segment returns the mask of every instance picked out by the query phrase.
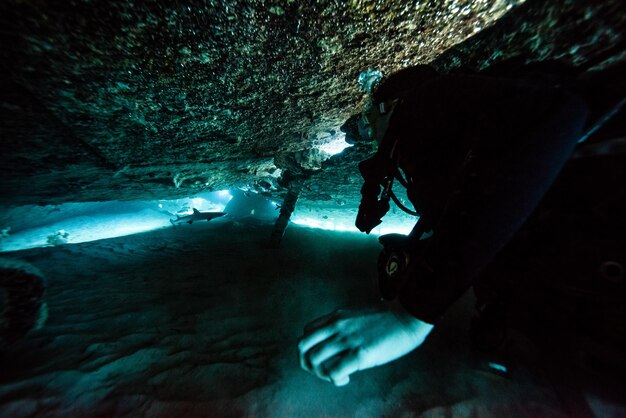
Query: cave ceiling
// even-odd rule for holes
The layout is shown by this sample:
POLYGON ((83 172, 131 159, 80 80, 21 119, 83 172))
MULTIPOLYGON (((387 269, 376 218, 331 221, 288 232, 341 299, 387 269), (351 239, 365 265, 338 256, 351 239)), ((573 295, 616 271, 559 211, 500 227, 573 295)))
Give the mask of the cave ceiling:
POLYGON ((1 38, 0 125, 3 142, 1 205, 58 204, 63 202, 174 198, 239 186, 279 198, 285 194, 282 178, 287 171, 304 177, 301 201, 309 204, 340 205, 359 200, 360 179, 355 165, 373 151, 372 144, 358 144, 331 158, 319 147, 342 138, 340 126, 364 104, 364 94, 356 83, 361 72, 372 68, 386 75, 412 64, 431 63, 443 71, 462 66, 481 68, 493 62, 521 54, 529 60, 561 58, 575 65, 623 59, 624 26, 625 16, 622 0, 588 1, 455 0, 451 1, 328 0, 320 1, 273 0, 180 2, 140 1, 99 2, 86 0, 52 1, 3 0, 0 4, 1 38))

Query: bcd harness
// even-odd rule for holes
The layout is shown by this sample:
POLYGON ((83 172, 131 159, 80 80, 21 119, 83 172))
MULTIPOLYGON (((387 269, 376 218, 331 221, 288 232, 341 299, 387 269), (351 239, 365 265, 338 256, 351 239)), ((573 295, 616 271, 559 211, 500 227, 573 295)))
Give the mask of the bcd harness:
MULTIPOLYGON (((419 240, 425 233, 433 228, 431 221, 418 211, 407 208, 394 193, 392 188, 395 179, 409 192, 413 187, 411 178, 405 178, 399 167, 398 139, 394 139, 390 148, 385 145, 391 140, 386 136, 381 143, 378 151, 373 157, 359 164, 359 169, 364 179, 362 190, 362 199, 356 221, 356 226, 363 232, 368 233, 382 222, 381 218, 389 211, 389 200, 393 200, 400 209, 413 216, 420 216, 409 235, 389 234, 379 237, 379 241, 384 247, 379 256, 378 263, 379 288, 382 298, 388 300, 395 299, 408 280, 414 280, 413 276, 417 275, 422 280, 431 280, 435 269, 423 258, 429 240, 419 240)), ((444 206, 444 214, 455 209, 462 200, 461 186, 449 195, 444 206)), ((470 149, 461 168, 461 179, 466 176, 474 156, 470 149)), ((463 179, 458 186, 464 184, 463 179)))

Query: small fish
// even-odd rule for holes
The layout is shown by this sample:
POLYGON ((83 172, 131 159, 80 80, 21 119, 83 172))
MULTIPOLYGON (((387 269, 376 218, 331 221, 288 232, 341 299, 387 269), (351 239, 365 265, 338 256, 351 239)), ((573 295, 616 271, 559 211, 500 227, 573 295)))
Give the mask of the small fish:
POLYGON ((181 216, 177 215, 175 219, 169 219, 173 226, 180 224, 185 223, 191 224, 195 221, 205 220, 208 221, 212 220, 212 219, 226 215, 226 213, 222 212, 201 212, 194 208, 193 209, 193 214, 181 216))

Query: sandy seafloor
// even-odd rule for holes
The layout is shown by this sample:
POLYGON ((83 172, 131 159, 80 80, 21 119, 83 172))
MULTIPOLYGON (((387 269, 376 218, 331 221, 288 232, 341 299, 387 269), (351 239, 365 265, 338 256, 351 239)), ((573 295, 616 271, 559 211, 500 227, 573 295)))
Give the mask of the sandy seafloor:
MULTIPOLYGON (((253 416, 274 417, 319 416, 329 417, 412 416, 508 417, 571 416, 573 410, 564 410, 563 395, 534 369, 520 361, 507 378, 480 368, 482 359, 470 351, 467 333, 472 302, 470 293, 456 305, 419 350, 391 364, 355 374, 347 387, 336 388, 300 370, 295 347, 306 323, 337 308, 376 301, 376 259, 380 248, 375 237, 289 226, 280 249, 271 249, 266 245, 273 225, 252 220, 202 223, 112 239, 2 254, 30 262, 46 274, 49 317, 45 327, 5 350, 0 356, 0 417, 45 416, 253 416)), ((604 403, 587 393, 587 400, 598 416, 620 416, 625 409, 604 403)))

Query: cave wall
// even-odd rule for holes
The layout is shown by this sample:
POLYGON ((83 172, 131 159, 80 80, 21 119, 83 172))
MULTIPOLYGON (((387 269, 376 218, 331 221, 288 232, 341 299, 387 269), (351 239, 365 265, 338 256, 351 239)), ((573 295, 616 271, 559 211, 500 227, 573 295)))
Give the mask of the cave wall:
POLYGON ((339 125, 363 103, 356 81, 360 72, 371 67, 388 74, 408 65, 430 62, 444 71, 463 65, 478 68, 521 53, 531 60, 559 58, 580 66, 595 60, 602 63, 623 59, 625 12, 621 1, 538 1, 534 0, 460 1, 398 1, 370 0, 299 2, 292 0, 227 1, 177 4, 154 1, 106 3, 77 0, 62 2, 8 0, 0 4, 1 41, 0 126, 4 147, 1 159, 1 205, 54 204, 70 201, 171 198, 236 186, 256 189, 279 199, 284 193, 279 180, 284 171, 303 168, 307 181, 300 202, 337 205, 358 201, 360 181, 355 164, 373 151, 371 144, 359 144, 330 159, 314 147, 339 137, 339 125))

